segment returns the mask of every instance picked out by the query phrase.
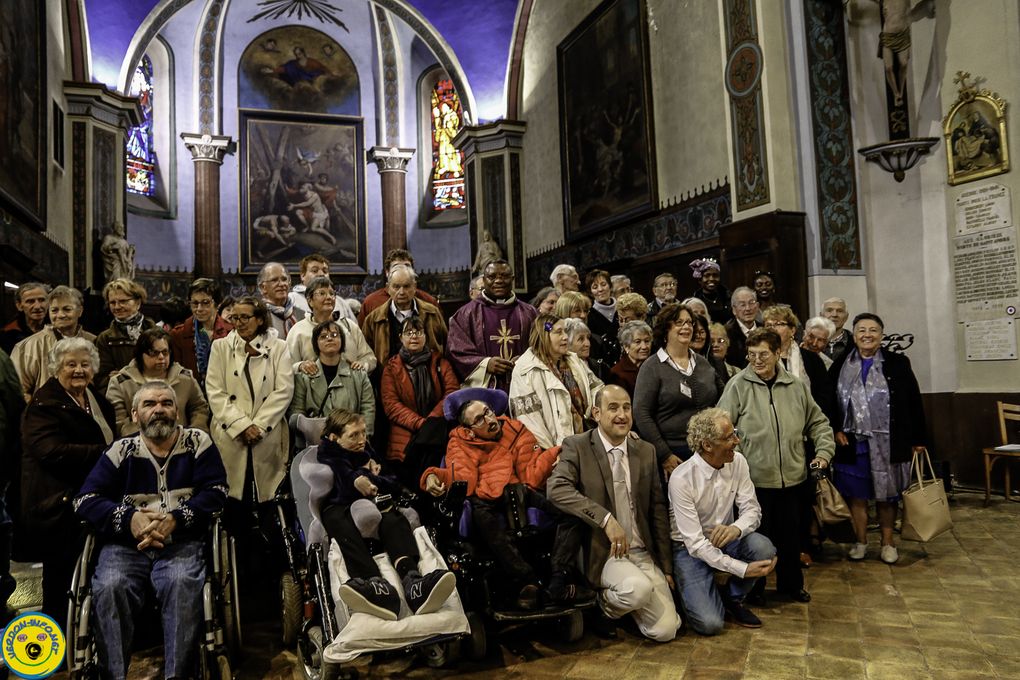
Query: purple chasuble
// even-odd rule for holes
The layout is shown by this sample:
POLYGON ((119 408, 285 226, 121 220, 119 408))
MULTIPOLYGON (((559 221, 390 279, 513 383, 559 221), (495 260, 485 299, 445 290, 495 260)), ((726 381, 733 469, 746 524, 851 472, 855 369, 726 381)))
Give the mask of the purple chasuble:
MULTIPOLYGON (((465 380, 481 361, 490 357, 499 357, 513 361, 520 357, 527 348, 532 325, 538 311, 532 306, 516 298, 506 303, 495 303, 483 295, 458 309, 451 319, 447 344, 447 355, 461 381, 465 380)), ((505 376, 488 376, 488 387, 508 392, 510 377, 508 372, 505 376)))

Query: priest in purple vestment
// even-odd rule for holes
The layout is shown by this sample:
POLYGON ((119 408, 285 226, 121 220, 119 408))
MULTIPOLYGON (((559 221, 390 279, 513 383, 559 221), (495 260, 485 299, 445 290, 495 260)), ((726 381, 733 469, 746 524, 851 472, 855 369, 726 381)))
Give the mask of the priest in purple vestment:
POLYGON ((507 260, 500 259, 488 263, 483 271, 481 295, 460 308, 451 318, 447 348, 447 355, 464 387, 488 387, 508 392, 514 363, 527 348, 532 324, 538 313, 534 307, 516 297, 513 291, 514 273, 507 260))

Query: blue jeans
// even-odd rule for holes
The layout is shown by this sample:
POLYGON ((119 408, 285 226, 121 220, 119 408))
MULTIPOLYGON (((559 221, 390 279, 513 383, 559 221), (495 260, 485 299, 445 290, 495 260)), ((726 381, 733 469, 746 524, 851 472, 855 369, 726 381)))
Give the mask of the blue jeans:
POLYGON ((203 544, 194 540, 170 544, 159 550, 138 551, 135 547, 118 544, 107 544, 102 547, 92 581, 94 608, 94 618, 101 677, 105 679, 124 680, 128 668, 136 618, 141 614, 150 582, 160 605, 164 635, 165 677, 190 677, 194 675, 196 649, 203 622, 202 607, 202 593, 205 577, 203 544))
MULTIPOLYGON (((725 594, 720 593, 714 578, 715 570, 705 562, 690 555, 682 543, 673 542, 674 578, 686 615, 686 620, 691 629, 702 635, 716 635, 723 629, 724 608, 723 597, 729 601, 742 602, 746 594, 757 579, 731 576, 728 581, 725 594)), ((762 535, 753 532, 742 538, 732 541, 721 549, 728 556, 748 563, 772 558, 777 552, 771 541, 762 535)))

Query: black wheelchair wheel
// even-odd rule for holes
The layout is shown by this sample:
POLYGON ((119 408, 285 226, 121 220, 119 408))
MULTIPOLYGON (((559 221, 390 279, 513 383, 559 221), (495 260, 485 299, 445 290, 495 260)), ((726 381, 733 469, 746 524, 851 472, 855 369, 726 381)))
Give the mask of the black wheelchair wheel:
POLYGON ((280 585, 282 637, 283 645, 288 648, 294 645, 301 627, 303 616, 303 591, 301 584, 297 582, 291 572, 285 571, 281 576, 280 585))

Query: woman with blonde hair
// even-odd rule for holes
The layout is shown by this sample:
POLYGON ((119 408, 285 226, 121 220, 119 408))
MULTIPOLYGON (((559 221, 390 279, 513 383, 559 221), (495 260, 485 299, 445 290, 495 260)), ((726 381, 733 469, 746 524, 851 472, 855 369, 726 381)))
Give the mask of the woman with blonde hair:
POLYGON ((534 321, 529 341, 530 346, 516 363, 512 374, 509 396, 512 415, 523 423, 536 438, 540 446, 547 448, 561 444, 565 437, 584 432, 595 393, 604 384, 570 348, 565 320, 555 315, 542 314, 534 321))
POLYGON ((146 291, 141 285, 131 279, 119 278, 107 283, 103 290, 103 297, 113 317, 110 327, 100 333, 96 340, 100 363, 94 380, 99 390, 105 393, 110 373, 124 367, 133 360, 135 343, 142 332, 155 327, 155 322, 142 314, 141 307, 146 301, 146 291))

